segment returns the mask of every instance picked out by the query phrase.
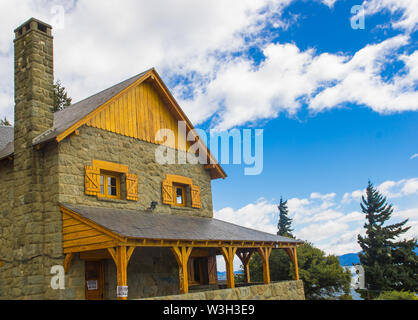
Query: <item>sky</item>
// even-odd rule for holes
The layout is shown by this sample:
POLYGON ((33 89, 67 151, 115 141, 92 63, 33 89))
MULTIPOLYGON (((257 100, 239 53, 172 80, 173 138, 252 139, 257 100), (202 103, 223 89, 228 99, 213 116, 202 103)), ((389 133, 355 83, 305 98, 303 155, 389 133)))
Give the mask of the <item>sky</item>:
POLYGON ((276 233, 278 215, 277 204, 281 196, 287 200, 295 234, 299 238, 311 242, 328 253, 338 255, 360 251, 356 236, 363 233, 364 215, 360 210, 360 200, 370 179, 395 207, 392 223, 408 218, 411 228, 405 236, 410 238, 418 235, 418 0, 318 0, 314 1, 286 0, 139 1, 135 0, 109 1, 85 0, 62 1, 32 0, 8 1, 0 0, 0 114, 13 122, 13 29, 31 17, 35 17, 53 25, 55 79, 61 81, 75 102, 154 66, 195 126, 204 130, 263 129, 263 169, 260 175, 245 176, 244 165, 224 165, 228 178, 212 182, 214 213, 216 218, 272 233, 276 233))

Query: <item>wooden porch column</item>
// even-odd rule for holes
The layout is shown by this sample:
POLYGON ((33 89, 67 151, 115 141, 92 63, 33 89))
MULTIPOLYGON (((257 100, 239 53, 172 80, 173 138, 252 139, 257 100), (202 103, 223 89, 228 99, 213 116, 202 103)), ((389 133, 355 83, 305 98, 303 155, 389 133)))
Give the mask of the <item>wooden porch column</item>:
POLYGON ((234 276, 233 263, 234 257, 237 250, 237 248, 229 247, 228 248, 222 247, 221 252, 225 260, 226 267, 227 283, 227 287, 230 288, 234 288, 235 286, 234 276))
POLYGON ((241 261, 243 265, 244 269, 244 273, 246 281, 248 284, 251 282, 250 272, 249 267, 249 263, 255 251, 249 251, 239 250, 237 253, 237 255, 241 261))
POLYGON ((180 292, 181 294, 188 293, 188 272, 187 268, 189 257, 191 253, 192 249, 192 247, 187 247, 184 246, 180 247, 172 247, 171 249, 176 259, 179 266, 179 280, 180 292))
MULTIPOLYGON (((119 246, 115 248, 117 249, 111 248, 107 248, 114 261, 116 265, 117 271, 117 287, 128 287, 127 280, 127 269, 128 263, 134 251, 135 247, 130 247, 128 251, 126 246, 119 246)), ((118 297, 119 300, 127 300, 127 297, 118 297)))
POLYGON ((285 250, 288 255, 290 258, 294 266, 295 274, 295 280, 299 280, 298 262, 297 259, 297 251, 296 246, 291 248, 286 248, 285 250))
POLYGON ((270 284, 270 274, 269 263, 269 259, 271 252, 272 248, 264 248, 260 247, 262 248, 258 248, 258 253, 259 253, 262 260, 263 268, 263 279, 265 284, 270 284))
MULTIPOLYGON (((72 260, 74 256, 74 253, 68 253, 65 255, 64 264, 64 270, 65 274, 67 274, 69 270, 72 260)), ((1 265, 1 261, 0 263, 1 265)))

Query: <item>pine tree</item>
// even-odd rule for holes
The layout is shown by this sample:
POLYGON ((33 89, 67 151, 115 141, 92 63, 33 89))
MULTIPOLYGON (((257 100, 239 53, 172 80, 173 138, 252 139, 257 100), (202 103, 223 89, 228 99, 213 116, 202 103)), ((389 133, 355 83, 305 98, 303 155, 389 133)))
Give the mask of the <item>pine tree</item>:
POLYGON ((0 125, 3 126, 12 126, 11 124, 5 116, 4 119, 0 119, 0 125))
POLYGON ((362 249, 362 253, 359 254, 361 264, 365 271, 365 282, 371 298, 376 297, 380 292, 385 291, 405 289, 410 289, 411 281, 416 283, 416 255, 413 251, 416 247, 416 239, 400 241, 398 237, 408 231, 411 227, 404 227, 408 221, 408 219, 396 224, 388 225, 384 223, 390 219, 394 209, 391 204, 387 204, 387 199, 378 192, 369 181, 366 193, 366 199, 363 195, 361 206, 362 212, 366 214, 366 222, 364 226, 366 233, 365 237, 358 235, 358 242, 362 249))
POLYGON ((66 91, 65 86, 64 88, 59 80, 55 83, 54 88, 54 99, 53 112, 56 112, 62 110, 71 105, 72 99, 68 95, 66 91))
POLYGON ((277 235, 289 237, 294 238, 292 234, 293 229, 291 229, 291 227, 292 219, 288 217, 289 211, 288 213, 287 201, 283 201, 281 197, 280 202, 280 203, 278 207, 279 211, 279 215, 278 230, 277 235))

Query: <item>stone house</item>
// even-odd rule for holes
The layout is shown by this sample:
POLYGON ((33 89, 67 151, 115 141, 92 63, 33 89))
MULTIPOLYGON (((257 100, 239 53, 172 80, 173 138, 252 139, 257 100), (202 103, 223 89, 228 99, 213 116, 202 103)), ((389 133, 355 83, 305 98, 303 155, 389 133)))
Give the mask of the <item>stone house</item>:
POLYGON ((233 261, 235 253, 242 260, 246 274, 246 281, 251 282, 247 264, 254 253, 260 254, 263 260, 264 282, 270 283, 268 258, 272 249, 283 248, 295 264, 296 278, 298 277, 296 246, 302 242, 246 228, 213 219, 211 180, 226 178, 226 174, 194 131, 191 123, 154 69, 148 70, 56 113, 52 113, 54 76, 53 67, 53 39, 51 26, 33 18, 15 30, 15 108, 14 127, 0 127, 0 299, 115 299, 138 298, 161 296, 188 292, 189 288, 199 286, 218 288, 216 255, 222 255, 226 263, 228 288, 234 288, 233 261), (175 141, 169 141, 169 148, 178 158, 185 157, 192 143, 199 144, 199 157, 207 158, 209 164, 159 164, 156 160, 156 150, 163 143, 155 136, 159 129, 169 128, 175 135, 175 141), (51 285, 51 268, 61 265, 65 273, 65 288, 55 289, 51 285), (184 139, 178 123, 182 123, 185 131, 192 139, 184 139))

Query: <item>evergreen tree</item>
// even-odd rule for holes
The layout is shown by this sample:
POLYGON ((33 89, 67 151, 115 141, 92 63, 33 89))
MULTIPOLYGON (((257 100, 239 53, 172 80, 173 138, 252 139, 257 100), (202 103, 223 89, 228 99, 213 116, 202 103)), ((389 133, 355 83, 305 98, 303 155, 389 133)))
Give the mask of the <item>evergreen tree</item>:
POLYGON ((277 235, 289 237, 294 238, 292 234, 293 229, 291 229, 291 227, 292 219, 288 217, 289 211, 288 213, 287 201, 283 201, 281 197, 280 202, 280 203, 278 207, 279 211, 279 215, 278 230, 277 235))
POLYGON ((0 125, 3 126, 12 126, 10 122, 8 121, 6 117, 3 118, 5 119, 0 119, 0 125))
POLYGON ((380 292, 394 290, 416 290, 417 258, 413 250, 417 247, 416 239, 400 241, 398 237, 408 231, 411 227, 404 227, 408 219, 396 224, 388 225, 384 223, 389 220, 393 212, 393 206, 387 203, 387 199, 378 192, 369 181, 366 193, 366 199, 363 195, 361 206, 362 212, 366 214, 366 222, 364 226, 366 233, 365 237, 358 235, 358 242, 363 251, 359 254, 361 264, 365 271, 365 282, 370 298, 378 296, 380 292))
POLYGON ((72 99, 68 95, 66 91, 65 86, 64 88, 59 80, 55 83, 54 88, 54 99, 53 112, 56 112, 62 110, 71 105, 72 99))

